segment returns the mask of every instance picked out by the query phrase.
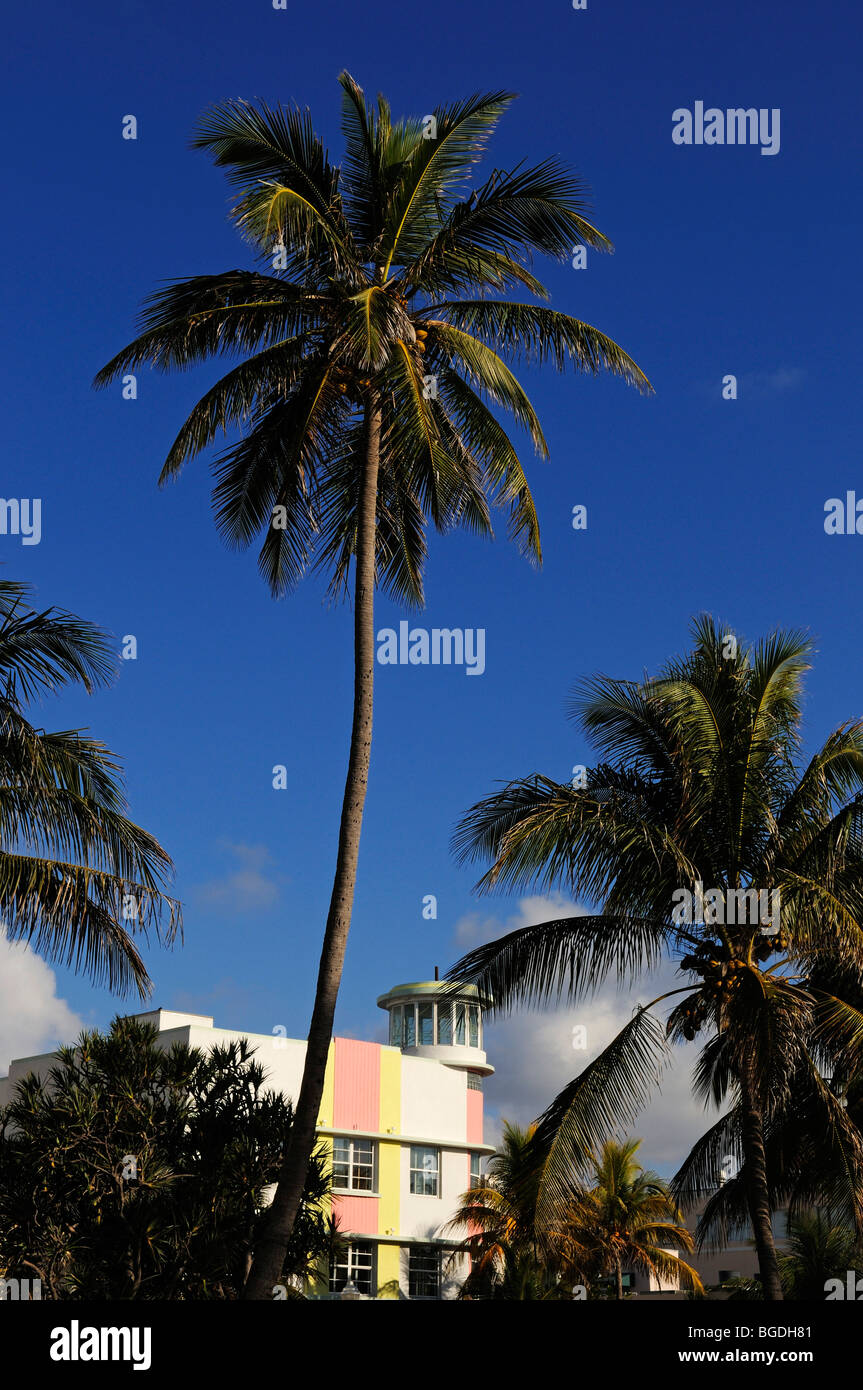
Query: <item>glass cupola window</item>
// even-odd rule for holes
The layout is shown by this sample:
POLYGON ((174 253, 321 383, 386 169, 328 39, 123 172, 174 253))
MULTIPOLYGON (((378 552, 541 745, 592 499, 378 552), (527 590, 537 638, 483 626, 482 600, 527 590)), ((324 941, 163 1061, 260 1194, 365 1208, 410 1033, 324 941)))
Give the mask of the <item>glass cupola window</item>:
POLYGON ((483 1050, 483 1006, 490 1003, 472 983, 458 984, 443 980, 399 984, 377 999, 377 1004, 389 1015, 389 1044, 412 1056, 439 1061, 456 1068, 461 1068, 478 1077, 489 1075, 494 1071, 483 1050))
POLYGON ((400 1048, 420 1046, 464 1046, 482 1049, 482 1032, 481 1011, 478 1004, 457 1000, 429 1000, 425 999, 392 1005, 390 1012, 389 1044, 400 1048))

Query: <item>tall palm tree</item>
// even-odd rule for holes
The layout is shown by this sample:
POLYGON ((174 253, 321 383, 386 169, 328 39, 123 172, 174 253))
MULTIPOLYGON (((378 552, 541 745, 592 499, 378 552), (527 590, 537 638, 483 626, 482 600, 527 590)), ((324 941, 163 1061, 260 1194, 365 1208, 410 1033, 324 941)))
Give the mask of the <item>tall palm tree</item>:
POLYGON ((245 547, 261 536, 259 566, 273 596, 290 591, 311 566, 328 572, 333 593, 347 594, 354 561, 354 709, 335 872, 292 1142, 248 1287, 248 1297, 269 1298, 296 1212, 314 1137, 351 913, 371 747, 374 661, 374 596, 376 585, 407 604, 422 604, 426 525, 491 534, 491 506, 506 510, 510 536, 537 563, 541 554, 537 515, 518 452, 490 406, 507 410, 543 457, 548 451, 536 413, 505 358, 530 358, 593 373, 606 369, 647 392, 643 372, 615 342, 588 324, 540 304, 489 297, 491 291, 549 297, 528 264, 535 253, 562 258, 576 241, 603 251, 611 244, 585 217, 584 187, 555 161, 493 173, 469 194, 465 184, 512 95, 501 91, 437 108, 425 119, 394 120, 384 98, 371 106, 347 73, 340 76, 345 154, 341 168, 332 163, 306 112, 230 101, 208 111, 193 142, 227 170, 238 196, 232 215, 263 268, 187 278, 153 294, 142 317, 142 333, 96 377, 100 386, 147 363, 167 372, 220 354, 241 359, 195 406, 169 452, 160 477, 164 483, 223 432, 238 429, 242 437, 218 458, 213 498, 217 524, 229 544, 245 547))
POLYGON ((10 940, 27 941, 45 958, 83 972, 121 994, 133 988, 145 999, 152 985, 133 938, 151 928, 170 940, 181 927, 180 905, 162 891, 173 864, 155 838, 128 819, 118 760, 105 745, 80 730, 49 732, 28 722, 25 705, 75 683, 91 692, 116 673, 107 637, 94 625, 56 608, 39 611, 28 605, 29 586, 0 579, 0 917, 10 940))
POLYGON ((630 1138, 622 1142, 607 1140, 596 1155, 589 1156, 592 1184, 575 1195, 569 1205, 565 1236, 569 1238, 574 1263, 590 1270, 594 1277, 615 1277, 617 1300, 623 1300, 623 1268, 628 1265, 656 1278, 671 1281, 700 1293, 704 1290, 698 1273, 675 1253, 679 1250, 692 1252, 695 1239, 685 1225, 665 1182, 656 1174, 642 1168, 635 1157, 642 1141, 630 1138))
POLYGON ((517 780, 472 808, 457 831, 455 846, 462 858, 492 860, 479 887, 559 885, 602 906, 600 912, 523 929, 471 952, 447 976, 455 981, 472 981, 503 1010, 517 1002, 584 997, 613 973, 625 985, 668 958, 676 962, 685 984, 639 1007, 617 1037, 554 1101, 541 1120, 537 1137, 549 1143, 538 1211, 568 1172, 574 1147, 586 1152, 621 1123, 630 1123, 656 1084, 672 1043, 706 1036, 693 1079, 698 1095, 732 1106, 689 1157, 703 1176, 723 1150, 742 1157, 746 1200, 767 1299, 782 1299, 773 1231, 764 1135, 781 1122, 800 1076, 859 1228, 863 1214, 863 1144, 842 1102, 849 1077, 860 1075, 863 1013, 828 984, 841 968, 863 971, 863 721, 842 724, 804 765, 801 758, 801 697, 811 646, 799 633, 777 632, 748 650, 706 616, 694 623, 694 650, 668 664, 658 677, 637 682, 598 677, 578 688, 571 710, 607 760, 588 771, 584 788, 564 785, 539 775, 517 780), (752 913, 752 892, 772 893, 771 926, 752 913), (680 995, 662 1026, 653 1011, 664 1001, 680 995), (693 893, 688 912, 681 890, 693 893))

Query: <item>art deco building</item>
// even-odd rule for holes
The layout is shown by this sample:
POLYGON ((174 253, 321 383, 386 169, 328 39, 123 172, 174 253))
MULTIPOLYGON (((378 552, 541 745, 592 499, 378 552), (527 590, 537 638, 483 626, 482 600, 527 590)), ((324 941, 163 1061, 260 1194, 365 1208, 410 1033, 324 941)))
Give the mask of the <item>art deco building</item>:
MULTIPOLYGON (((344 1253, 308 1292, 317 1297, 356 1296, 391 1298, 428 1299, 453 1297, 467 1270, 465 1256, 453 1253, 459 1237, 446 1230, 464 1192, 478 1177, 483 1157, 494 1151, 483 1143, 483 1078, 493 1071, 483 1049, 482 1007, 472 985, 446 995, 444 981, 400 984, 376 1001, 390 1018, 387 1045, 336 1036, 331 1044, 318 1131, 333 1157, 333 1206, 347 1240, 344 1253)), ((294 1101, 299 1095, 306 1041, 218 1028, 210 1017, 158 1009, 135 1017, 155 1025, 165 1048, 177 1042, 203 1049, 247 1037, 268 1075, 267 1084, 294 1101)), ((0 1105, 7 1103, 11 1086, 29 1072, 46 1073, 55 1059, 49 1054, 12 1061, 8 1078, 0 1078, 0 1105)))

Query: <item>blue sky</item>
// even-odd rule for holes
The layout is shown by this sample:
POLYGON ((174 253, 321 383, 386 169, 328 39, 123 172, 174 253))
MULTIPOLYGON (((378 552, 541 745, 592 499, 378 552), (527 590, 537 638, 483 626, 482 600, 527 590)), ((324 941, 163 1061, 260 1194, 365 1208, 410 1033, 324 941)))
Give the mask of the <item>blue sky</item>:
MULTIPOLYGON (((589 255, 587 268, 541 266, 556 306, 599 326, 629 350, 656 386, 651 400, 611 380, 525 372, 552 454, 530 469, 543 532, 545 568, 534 573, 504 539, 431 538, 424 625, 486 629, 486 673, 471 679, 458 667, 379 667, 374 751, 354 918, 337 1028, 371 1037, 382 1021, 373 999, 399 980, 425 978, 458 955, 475 912, 504 921, 520 911, 516 899, 477 900, 447 847, 456 818, 497 781, 539 770, 562 779, 591 756, 563 714, 572 682, 596 670, 634 678, 685 646, 690 617, 706 609, 752 638, 779 624, 811 629, 819 651, 808 688, 807 733, 813 741, 862 709, 856 611, 863 537, 824 535, 824 501, 863 486, 859 457, 860 9, 838 0, 828 14, 798 0, 713 6, 593 0, 579 13, 566 0, 372 7, 206 3, 91 3, 83 13, 54 1, 7 16, 6 48, 14 57, 4 88, 8 209, 0 230, 5 277, 3 496, 42 497, 42 543, 0 536, 1 573, 35 583, 40 604, 65 606, 140 645, 115 686, 91 699, 69 695, 38 714, 49 728, 87 725, 125 759, 132 812, 173 854, 187 923, 184 947, 147 954, 158 1004, 210 1013, 224 1026, 301 1034, 307 1024, 331 879, 349 728, 351 664, 350 611, 330 608, 316 579, 280 604, 269 599, 251 554, 227 552, 211 522, 207 460, 191 464, 179 483, 160 493, 155 479, 176 430, 217 369, 171 378, 141 373, 137 401, 90 390, 92 375, 131 336, 137 304, 161 280, 250 264, 228 220, 226 181, 187 141, 202 108, 231 96, 308 104, 334 158, 340 153, 338 72, 346 66, 370 94, 383 89, 396 111, 417 115, 474 91, 506 87, 520 93, 492 145, 493 166, 560 155, 592 185, 595 221, 617 246, 614 256, 589 255), (781 152, 765 158, 757 147, 673 145, 672 111, 704 104, 781 109, 781 152), (722 376, 738 376, 738 400, 721 399, 722 376), (588 530, 571 529, 573 505, 588 506, 588 530), (138 117, 138 140, 120 138, 125 114, 138 117), (272 790, 273 765, 287 766, 288 790, 272 790), (423 895, 437 895, 438 920, 422 919, 423 895)), ((105 992, 58 969, 56 992, 89 1024, 104 1025, 119 1005, 105 992)), ((381 600, 378 628, 405 616, 381 600)), ((535 1110, 551 1097, 538 1066, 535 1110)))

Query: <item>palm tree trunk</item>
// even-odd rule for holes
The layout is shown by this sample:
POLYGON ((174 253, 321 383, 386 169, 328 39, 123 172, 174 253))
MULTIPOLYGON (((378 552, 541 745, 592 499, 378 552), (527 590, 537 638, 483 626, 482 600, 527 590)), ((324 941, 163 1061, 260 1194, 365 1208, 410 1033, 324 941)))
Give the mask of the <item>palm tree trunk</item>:
POLYGON ((765 1300, 770 1301, 783 1301, 783 1294, 773 1234, 766 1164, 762 1118, 755 1094, 752 1060, 745 1063, 740 1076, 742 1111, 742 1144, 745 1161, 746 1192, 765 1300))
POLYGON ((621 1261, 617 1257, 616 1264, 616 1278, 617 1292, 616 1296, 618 1300, 623 1300, 623 1290, 622 1267, 621 1261))
POLYGON ((353 719, 349 760, 341 817, 336 871, 320 961, 315 1000, 309 1031, 302 1083, 276 1193, 257 1247, 243 1295, 246 1300, 269 1300, 280 1276, 285 1253, 301 1201, 310 1157, 314 1147, 335 1010, 351 918, 363 813, 369 773, 373 717, 375 544, 376 506, 380 455, 381 411, 377 395, 371 395, 367 409, 366 458, 360 485, 357 527, 354 621, 355 659, 353 719))

